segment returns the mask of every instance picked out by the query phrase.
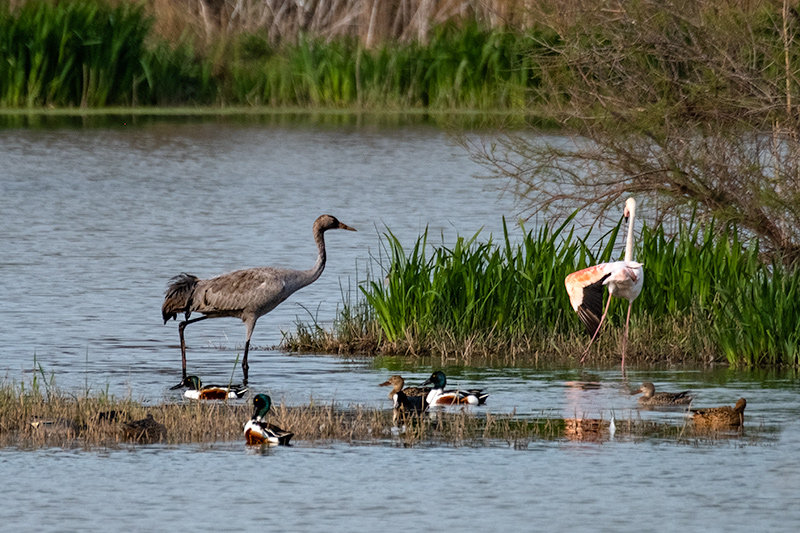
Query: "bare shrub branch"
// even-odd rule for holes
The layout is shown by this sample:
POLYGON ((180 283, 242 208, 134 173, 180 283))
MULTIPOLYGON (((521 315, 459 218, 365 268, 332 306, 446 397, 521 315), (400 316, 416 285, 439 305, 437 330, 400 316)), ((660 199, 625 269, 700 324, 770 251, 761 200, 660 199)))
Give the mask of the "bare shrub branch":
POLYGON ((600 219, 627 194, 648 198, 648 209, 658 223, 673 221, 691 208, 701 215, 738 225, 743 231, 760 238, 766 250, 792 261, 800 256, 800 113, 796 106, 800 72, 800 54, 787 45, 800 29, 800 15, 781 6, 754 2, 751 8, 708 0, 660 2, 604 2, 597 8, 563 16, 555 6, 541 18, 558 30, 562 41, 536 60, 542 65, 547 115, 555 117, 567 135, 562 138, 511 132, 492 143, 472 143, 472 156, 495 175, 505 179, 527 207, 527 214, 567 215, 580 208, 600 219))

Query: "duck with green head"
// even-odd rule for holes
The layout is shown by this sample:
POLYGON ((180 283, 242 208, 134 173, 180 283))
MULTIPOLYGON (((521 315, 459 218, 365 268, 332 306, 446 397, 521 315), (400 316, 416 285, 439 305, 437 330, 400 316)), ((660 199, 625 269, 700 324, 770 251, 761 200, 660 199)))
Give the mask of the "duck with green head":
POLYGON ((170 388, 172 390, 183 388, 189 388, 184 393, 185 397, 190 399, 205 400, 210 400, 233 399, 240 398, 247 392, 248 388, 242 385, 232 385, 228 386, 214 385, 209 385, 203 386, 199 376, 189 375, 178 384, 170 388))
POLYGON ((490 394, 488 394, 479 389, 457 390, 444 390, 446 383, 446 377, 443 371, 435 371, 422 385, 430 384, 433 386, 426 399, 429 405, 449 405, 458 404, 483 405, 490 394))
POLYGON ((290 440, 294 434, 264 421, 271 407, 271 399, 269 395, 265 394, 258 394, 253 398, 254 410, 253 417, 244 425, 244 434, 248 445, 288 445, 290 440))

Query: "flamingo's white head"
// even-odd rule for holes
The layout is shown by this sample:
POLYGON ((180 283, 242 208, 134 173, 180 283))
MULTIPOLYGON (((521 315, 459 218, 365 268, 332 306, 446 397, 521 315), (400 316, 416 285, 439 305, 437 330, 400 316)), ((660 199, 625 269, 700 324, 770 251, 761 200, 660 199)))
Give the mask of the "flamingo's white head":
POLYGON ((632 196, 626 200, 623 216, 627 219, 635 216, 636 204, 635 200, 632 196))

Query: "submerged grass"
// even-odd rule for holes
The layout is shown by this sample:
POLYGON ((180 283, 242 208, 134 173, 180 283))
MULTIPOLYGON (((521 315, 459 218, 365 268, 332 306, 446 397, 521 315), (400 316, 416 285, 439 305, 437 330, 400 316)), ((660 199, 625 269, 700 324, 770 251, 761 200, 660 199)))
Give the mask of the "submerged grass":
MULTIPOLYGON (((407 250, 389 230, 385 235, 384 250, 390 265, 376 265, 386 276, 384 283, 368 280, 360 285, 361 300, 348 304, 330 332, 299 325, 297 333, 284 340, 285 347, 310 349, 316 342, 324 351, 344 352, 358 349, 418 355, 453 355, 457 360, 500 353, 509 360, 519 357, 566 362, 581 353, 587 342, 580 323, 570 305, 564 285, 566 274, 590 265, 611 260, 620 228, 619 223, 592 247, 565 225, 557 228, 546 227, 526 233, 514 244, 505 225, 501 243, 459 237, 453 245, 430 246, 427 231, 407 250)), ((762 262, 757 241, 743 242, 734 227, 721 228, 691 220, 681 224, 674 236, 667 236, 663 228, 644 226, 634 257, 644 264, 644 290, 634 303, 629 346, 630 361, 644 363, 705 363, 724 360, 733 366, 800 365, 800 304, 797 297, 800 284, 800 269, 785 266, 779 259, 770 265, 762 262)), ((616 360, 628 302, 613 299, 608 322, 592 351, 594 359, 616 360)))
MULTIPOLYGON (((52 446, 89 449, 125 446, 157 442, 172 445, 244 441, 242 433, 243 424, 251 416, 251 405, 241 401, 164 403, 149 405, 129 399, 117 399, 105 394, 77 395, 61 392, 51 386, 43 394, 37 389, 5 384, 0 387, 0 448, 12 446, 24 449, 52 446), (153 439, 138 441, 123 430, 125 421, 145 419, 149 414, 166 432, 153 439)), ((684 422, 678 425, 633 419, 616 421, 616 434, 610 434, 608 421, 590 421, 585 430, 575 432, 575 420, 548 417, 544 414, 536 420, 520 420, 509 414, 464 411, 427 413, 421 416, 398 417, 391 409, 366 408, 361 406, 344 408, 334 405, 311 405, 292 407, 281 404, 273 408, 269 421, 295 433, 292 443, 311 445, 338 442, 354 444, 390 444, 402 446, 489 446, 501 444, 523 449, 536 439, 559 439, 605 441, 611 438, 657 438, 683 442, 698 439, 714 441, 730 437, 727 433, 698 432, 684 422)), ((748 432, 747 438, 755 442, 761 438, 761 432, 748 432)))

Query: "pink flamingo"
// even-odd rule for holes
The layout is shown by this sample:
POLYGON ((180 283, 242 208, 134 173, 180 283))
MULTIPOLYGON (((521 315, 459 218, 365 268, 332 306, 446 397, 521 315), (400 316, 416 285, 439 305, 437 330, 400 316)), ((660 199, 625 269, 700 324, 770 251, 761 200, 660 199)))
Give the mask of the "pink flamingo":
POLYGON ((643 285, 643 264, 633 261, 633 230, 636 204, 634 198, 628 198, 624 208, 624 215, 628 220, 627 240, 624 260, 599 264, 574 272, 566 277, 565 283, 572 307, 577 313, 592 338, 581 359, 583 363, 606 318, 612 296, 628 300, 629 304, 622 342, 622 361, 621 368, 624 373, 625 357, 632 304, 641 292, 643 285), (608 286, 609 295, 605 310, 599 318, 602 306, 604 284, 608 286))

